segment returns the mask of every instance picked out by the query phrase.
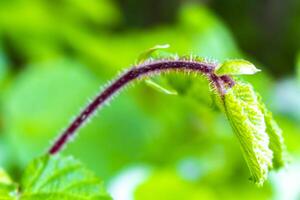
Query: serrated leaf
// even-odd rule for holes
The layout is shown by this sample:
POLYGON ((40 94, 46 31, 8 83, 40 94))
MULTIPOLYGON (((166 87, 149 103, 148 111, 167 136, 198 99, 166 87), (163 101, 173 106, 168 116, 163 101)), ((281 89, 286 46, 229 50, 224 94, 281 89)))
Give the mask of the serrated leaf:
POLYGON ((270 148, 273 152, 273 167, 276 169, 280 169, 278 168, 284 167, 287 161, 287 152, 282 133, 282 131, 277 123, 274 119, 272 113, 269 111, 261 100, 261 98, 259 95, 259 101, 260 107, 264 115, 264 117, 266 125, 266 131, 269 136, 270 140, 270 144, 269 145, 270 148))
POLYGON ((71 157, 51 156, 47 155, 37 159, 32 162, 25 171, 21 181, 21 200, 36 200, 40 199, 55 200, 59 199, 62 200, 104 200, 111 199, 104 190, 102 183, 94 174, 84 168, 82 164, 71 157))
POLYGON ((217 68, 215 72, 218 75, 245 75, 254 74, 262 70, 257 69, 253 64, 245 60, 239 59, 235 59, 233 60, 228 60, 220 64, 217 68))
POLYGON ((140 54, 136 62, 138 64, 142 63, 143 62, 148 59, 151 55, 152 54, 156 51, 162 49, 166 49, 170 47, 170 45, 169 44, 166 44, 162 45, 157 45, 140 54))
POLYGON ((264 115, 261 110, 259 104, 258 99, 251 85, 246 83, 237 82, 234 87, 227 92, 224 97, 224 103, 226 114, 240 142, 244 157, 250 170, 251 178, 257 185, 261 186, 267 178, 269 168, 273 167, 272 166, 272 159, 273 157, 272 152, 269 147, 269 137, 266 131, 266 127, 265 122, 264 115))
POLYGON ((4 170, 0 168, 0 200, 11 200, 16 199, 17 193, 17 187, 16 185, 7 174, 4 170))
POLYGON ((172 95, 176 95, 178 94, 177 91, 176 91, 172 89, 167 88, 161 85, 150 79, 146 79, 148 80, 145 80, 145 83, 150 87, 156 90, 165 94, 172 95))

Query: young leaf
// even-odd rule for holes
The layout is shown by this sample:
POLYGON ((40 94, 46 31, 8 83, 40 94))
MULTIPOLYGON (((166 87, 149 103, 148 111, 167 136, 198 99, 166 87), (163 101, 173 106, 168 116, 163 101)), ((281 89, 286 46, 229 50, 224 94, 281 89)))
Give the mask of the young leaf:
POLYGON ((106 193, 103 188, 102 183, 94 174, 84 168, 81 163, 75 160, 71 157, 49 156, 47 155, 35 160, 29 165, 24 174, 21 181, 21 200, 31 200, 42 199, 55 200, 59 199, 66 200, 104 200, 111 199, 106 193))
POLYGON ((3 169, 0 168, 0 200, 11 200, 16 199, 17 193, 17 187, 16 185, 6 173, 3 169))
POLYGON ((263 112, 266 125, 266 131, 269 136, 270 140, 269 148, 273 151, 273 168, 278 169, 285 166, 287 159, 286 160, 287 154, 287 152, 282 133, 282 131, 275 120, 274 119, 271 112, 269 111, 261 100, 261 98, 259 95, 259 104, 262 111, 263 112))
POLYGON ((221 75, 241 75, 254 74, 262 70, 257 69, 253 64, 245 60, 239 59, 235 59, 233 60, 228 60, 219 65, 216 70, 215 73, 220 76, 221 75))
POLYGON ((252 86, 249 84, 237 82, 234 87, 229 90, 225 95, 224 100, 225 111, 228 118, 240 142, 243 153, 246 161, 250 170, 251 178, 257 185, 261 186, 267 178, 268 171, 272 166, 272 152, 269 148, 269 137, 266 132, 266 128, 264 116, 261 110, 256 94, 253 90, 252 86))
POLYGON ((139 64, 143 62, 149 58, 153 52, 154 52, 161 49, 166 49, 170 47, 170 45, 169 44, 165 44, 163 45, 157 45, 151 48, 139 55, 138 59, 137 59, 136 63, 139 64))
POLYGON ((178 94, 177 91, 173 90, 174 89, 169 89, 161 85, 150 79, 146 79, 148 80, 145 80, 145 83, 150 87, 156 90, 165 94, 172 95, 176 95, 178 94))

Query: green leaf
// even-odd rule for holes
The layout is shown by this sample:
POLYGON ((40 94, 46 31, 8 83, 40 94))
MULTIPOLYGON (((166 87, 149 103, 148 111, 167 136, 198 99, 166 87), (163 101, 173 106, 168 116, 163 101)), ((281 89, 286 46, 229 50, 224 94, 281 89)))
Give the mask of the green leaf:
POLYGON ((228 60, 219 65, 215 72, 218 75, 241 75, 254 74, 262 70, 257 69, 253 64, 245 60, 239 59, 234 59, 232 60, 228 60))
POLYGON ((7 174, 4 170, 0 168, 0 200, 11 200, 16 199, 17 191, 17 187, 16 185, 7 174))
POLYGON ((32 162, 25 171, 21 181, 21 200, 38 200, 40 199, 55 200, 59 199, 64 200, 102 200, 111 199, 104 190, 102 183, 94 174, 84 168, 82 164, 71 157, 49 156, 48 155, 37 159, 32 162))
POLYGON ((139 55, 138 59, 137 59, 136 63, 139 64, 143 62, 148 59, 151 55, 152 54, 156 51, 162 49, 166 49, 170 47, 170 45, 169 44, 166 44, 162 45, 157 45, 151 48, 139 55))
POLYGON ((177 91, 174 90, 170 88, 171 89, 167 88, 165 87, 167 86, 161 86, 163 85, 159 84, 153 80, 149 79, 147 79, 146 81, 145 79, 145 83, 150 87, 156 90, 165 94, 172 95, 176 95, 178 94, 177 91))
POLYGON ((235 86, 232 88, 225 94, 224 99, 225 112, 240 142, 244 157, 248 165, 251 174, 251 178, 257 185, 261 186, 267 178, 269 168, 272 168, 272 159, 273 157, 272 152, 269 147, 269 137, 266 131, 266 126, 264 116, 262 112, 260 107, 258 98, 251 85, 246 83, 236 82, 235 86))
POLYGON ((259 104, 262 111, 263 112, 266 125, 266 131, 269 136, 270 140, 269 148, 273 151, 273 167, 276 169, 280 169, 278 168, 284 167, 287 161, 287 152, 282 133, 282 131, 277 123, 274 119, 271 112, 269 111, 261 100, 261 96, 257 96, 259 97, 259 104))
POLYGON ((197 182, 197 184, 191 181, 184 180, 176 171, 168 170, 163 171, 156 171, 148 177, 149 178, 139 185, 135 191, 134 196, 134 200, 184 200, 182 199, 192 200, 207 199, 212 200, 219 199, 213 191, 207 185, 197 182))

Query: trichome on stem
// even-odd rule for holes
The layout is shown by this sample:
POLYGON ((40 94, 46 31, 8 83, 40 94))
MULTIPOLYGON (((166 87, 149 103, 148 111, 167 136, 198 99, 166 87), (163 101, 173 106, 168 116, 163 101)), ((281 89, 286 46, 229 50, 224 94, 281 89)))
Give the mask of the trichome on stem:
POLYGON ((222 98, 226 92, 226 89, 231 87, 234 85, 234 81, 230 76, 226 75, 219 76, 215 74, 216 64, 206 62, 202 62, 194 60, 164 60, 147 63, 144 63, 138 66, 133 67, 124 73, 113 82, 109 85, 96 96, 80 113, 69 125, 62 133, 54 143, 49 150, 49 154, 53 155, 59 153, 63 148, 76 133, 79 129, 86 121, 92 117, 95 112, 99 109, 115 94, 121 90, 132 81, 157 74, 161 74, 167 72, 192 72, 200 75, 204 75, 212 84, 212 86, 222 98))

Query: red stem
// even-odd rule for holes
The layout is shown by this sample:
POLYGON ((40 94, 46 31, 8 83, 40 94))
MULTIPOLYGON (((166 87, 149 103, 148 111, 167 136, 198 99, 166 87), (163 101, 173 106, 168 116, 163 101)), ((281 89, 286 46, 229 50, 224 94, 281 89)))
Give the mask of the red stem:
POLYGON ((122 75, 106 88, 95 97, 93 101, 86 106, 80 114, 76 117, 59 137, 55 142, 53 146, 50 149, 48 153, 54 155, 61 151, 63 147, 67 144, 71 137, 73 137, 80 127, 84 124, 87 119, 91 118, 96 111, 103 106, 105 102, 109 100, 112 96, 123 88, 129 83, 136 79, 149 75, 156 73, 158 74, 164 72, 173 71, 177 71, 188 72, 190 71, 206 75, 208 79, 212 82, 214 86, 222 97, 226 92, 224 84, 231 87, 233 82, 230 76, 224 76, 220 77, 214 74, 215 66, 214 64, 192 61, 179 61, 159 61, 148 64, 144 64, 140 66, 134 67, 132 68, 122 75))

